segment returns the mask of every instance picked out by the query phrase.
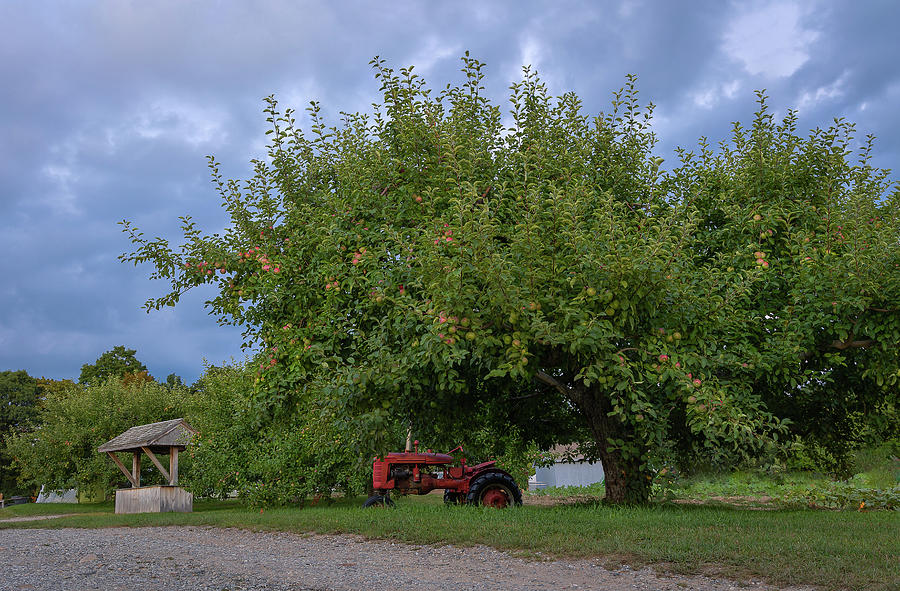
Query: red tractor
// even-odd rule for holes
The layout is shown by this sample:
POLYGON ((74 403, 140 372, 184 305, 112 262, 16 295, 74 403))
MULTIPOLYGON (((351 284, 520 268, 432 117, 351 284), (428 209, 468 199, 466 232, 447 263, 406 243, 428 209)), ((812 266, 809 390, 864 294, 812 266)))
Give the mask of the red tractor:
MULTIPOLYGON (((388 454, 382 459, 375 458, 373 466, 373 487, 376 493, 364 502, 363 507, 381 507, 394 505, 389 495, 392 490, 402 494, 413 494, 424 495, 436 489, 444 489, 444 502, 448 504, 464 504, 489 506, 499 508, 522 504, 522 494, 513 477, 505 471, 496 467, 496 461, 484 462, 471 467, 466 465, 466 459, 462 458, 459 466, 454 466, 455 461, 452 455, 429 451, 420 453, 418 449, 419 442, 415 440, 415 450, 388 454)), ((461 445, 449 453, 463 449, 461 445)))

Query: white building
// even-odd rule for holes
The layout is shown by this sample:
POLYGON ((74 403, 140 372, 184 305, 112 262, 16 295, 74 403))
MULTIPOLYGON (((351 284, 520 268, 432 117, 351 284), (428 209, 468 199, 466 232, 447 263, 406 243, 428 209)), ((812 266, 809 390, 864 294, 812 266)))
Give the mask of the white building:
POLYGON ((536 472, 529 480, 529 490, 537 490, 552 486, 556 487, 571 486, 587 486, 604 481, 604 473, 602 465, 599 461, 595 462, 587 462, 582 454, 577 453, 577 446, 558 446, 552 449, 551 453, 559 459, 552 465, 548 467, 537 467, 536 472))

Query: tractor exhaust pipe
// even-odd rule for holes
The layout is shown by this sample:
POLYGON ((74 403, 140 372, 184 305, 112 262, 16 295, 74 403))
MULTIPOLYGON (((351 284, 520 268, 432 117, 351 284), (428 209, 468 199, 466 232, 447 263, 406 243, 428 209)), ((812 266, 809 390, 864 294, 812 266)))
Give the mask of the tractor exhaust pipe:
POLYGON ((405 452, 413 452, 412 427, 410 423, 407 430, 407 437, 406 441, 405 452))

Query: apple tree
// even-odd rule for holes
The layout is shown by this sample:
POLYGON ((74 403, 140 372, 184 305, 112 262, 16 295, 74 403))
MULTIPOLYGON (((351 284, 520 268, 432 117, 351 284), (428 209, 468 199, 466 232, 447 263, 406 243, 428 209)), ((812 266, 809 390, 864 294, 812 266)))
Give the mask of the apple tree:
MULTIPOLYGON (((854 155, 854 125, 838 118, 829 129, 816 129, 806 138, 797 135, 797 113, 789 112, 779 123, 768 110, 763 93, 758 93, 760 107, 750 128, 735 124, 730 142, 714 151, 704 142, 696 153, 682 152, 682 164, 665 180, 670 194, 692 199, 700 221, 691 237, 691 247, 703 261, 715 261, 721 272, 753 276, 727 324, 694 324, 691 331, 712 329, 698 342, 711 343, 716 351, 694 349, 706 359, 715 360, 714 376, 731 390, 739 384, 755 394, 772 413, 791 421, 791 432, 828 449, 837 459, 836 472, 847 474, 849 454, 859 437, 859 418, 889 412, 898 403, 898 344, 900 340, 900 254, 898 247, 898 210, 900 194, 888 171, 875 169, 869 164, 874 138, 868 135, 854 155)), ((699 396, 698 403, 708 409, 718 401, 699 396)))
POLYGON ((850 166, 842 135, 817 133, 802 141, 772 122, 763 105, 751 132, 736 128, 733 145, 716 152, 704 145, 666 173, 653 153, 652 106, 641 107, 632 78, 614 97, 610 112, 588 117, 574 93, 552 98, 533 70, 511 87, 509 121, 484 95, 483 64, 465 55, 463 83, 434 94, 411 68, 394 71, 377 58, 372 63, 384 99, 369 114, 343 114, 340 125, 327 126, 317 103, 311 103, 307 129, 270 97, 265 111, 270 125, 268 157, 254 161, 254 176, 245 182, 222 179, 217 162, 210 158, 213 180, 231 220, 223 234, 206 234, 183 217, 184 243, 175 249, 163 238, 147 238, 129 222, 122 222, 136 248, 121 260, 154 265, 153 278, 169 282, 169 292, 146 303, 148 310, 176 304, 185 291, 205 283, 217 289, 207 304, 220 321, 244 326, 247 343, 260 353, 253 400, 261 416, 290 413, 310 397, 329 402, 335 420, 355 421, 373 431, 373 450, 396 445, 376 439, 395 423, 466 430, 465 409, 488 408, 499 414, 530 408, 518 421, 561 442, 571 441, 573 417, 605 467, 608 502, 646 502, 650 492, 652 452, 665 447, 727 460, 770 451, 788 426, 770 407, 849 367, 881 385, 897 379, 897 283, 892 266, 897 259, 896 192, 889 197, 887 176, 864 163, 850 166), (840 274, 853 270, 855 291, 840 274), (541 409, 555 420, 540 423, 541 409))

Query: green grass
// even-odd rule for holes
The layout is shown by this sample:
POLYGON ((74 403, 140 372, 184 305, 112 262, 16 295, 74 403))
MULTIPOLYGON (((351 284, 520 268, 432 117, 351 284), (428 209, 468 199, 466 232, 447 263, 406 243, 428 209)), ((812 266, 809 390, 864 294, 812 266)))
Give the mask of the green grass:
POLYGON ((584 486, 548 486, 544 488, 529 492, 528 494, 535 496, 562 497, 591 497, 600 500, 605 494, 605 486, 603 482, 593 484, 584 486))
POLYGON ((834 509, 855 509, 861 506, 870 509, 900 509, 900 462, 885 447, 861 451, 856 462, 861 468, 857 474, 845 481, 835 481, 823 475, 812 472, 786 472, 767 474, 750 470, 725 473, 710 473, 679 479, 666 489, 666 498, 711 503, 715 502, 780 508, 811 507, 834 509))
POLYGON ((798 472, 769 476, 750 471, 736 471, 731 473, 719 473, 705 474, 685 479, 673 488, 676 498, 704 500, 716 497, 774 497, 793 491, 807 489, 827 481, 822 476, 807 472, 798 472))
POLYGON ((855 451, 855 464, 858 472, 853 478, 860 480, 862 485, 874 488, 887 488, 900 485, 900 445, 896 442, 886 442, 880 445, 865 448, 855 451))
POLYGON ((114 515, 112 505, 21 505, 0 511, 0 518, 50 513, 88 513, 46 521, 0 523, 0 528, 32 528, 185 525, 246 528, 254 530, 359 534, 371 538, 392 539, 417 544, 485 544, 527 557, 598 557, 606 564, 654 565, 669 572, 714 574, 740 580, 757 577, 776 584, 814 584, 826 589, 888 590, 900 587, 896 566, 900 560, 900 513, 892 511, 866 512, 791 510, 750 510, 718 506, 659 505, 647 508, 611 508, 595 504, 537 507, 500 511, 471 507, 445 507, 438 496, 398 498, 394 510, 364 510, 358 507, 362 499, 340 499, 313 507, 252 511, 235 502, 196 501, 194 514, 114 515))

